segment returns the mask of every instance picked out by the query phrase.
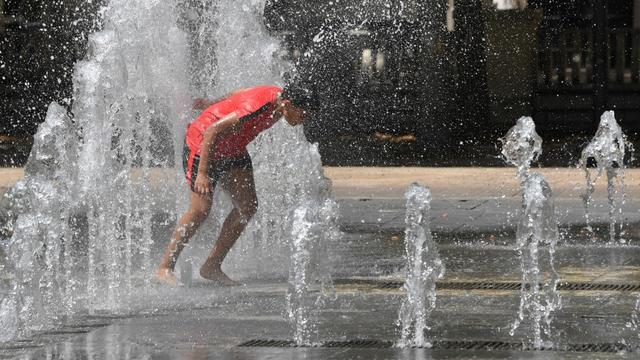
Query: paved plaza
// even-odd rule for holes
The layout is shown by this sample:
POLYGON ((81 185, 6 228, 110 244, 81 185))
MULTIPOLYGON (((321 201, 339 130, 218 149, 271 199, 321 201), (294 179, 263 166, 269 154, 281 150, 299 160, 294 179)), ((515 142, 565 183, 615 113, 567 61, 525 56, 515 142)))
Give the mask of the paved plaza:
MULTIPOLYGON (((325 168, 340 206, 340 226, 343 233, 333 253, 332 275, 336 291, 325 303, 317 319, 317 341, 325 345, 312 348, 296 348, 287 346, 293 332, 285 317, 286 278, 248 279, 243 286, 228 288, 213 287, 203 280, 196 279, 179 288, 155 287, 139 298, 131 299, 130 311, 122 313, 101 313, 67 320, 62 326, 0 348, 0 358, 43 359, 295 359, 482 359, 513 358, 540 359, 636 359, 639 355, 625 350, 640 346, 640 340, 633 315, 640 289, 640 209, 637 198, 640 193, 640 170, 627 170, 623 242, 609 243, 605 235, 608 211, 604 178, 598 181, 592 212, 596 226, 596 240, 588 239, 584 231, 584 209, 581 198, 585 188, 583 172, 574 168, 540 169, 553 188, 561 236, 555 258, 555 266, 561 278, 560 293, 564 302, 552 325, 556 348, 539 351, 520 350, 530 339, 526 322, 511 336, 509 331, 519 306, 520 263, 513 246, 521 195, 512 168, 332 168, 325 168), (431 225, 446 271, 438 286, 436 309, 430 319, 429 338, 433 340, 432 349, 398 349, 392 345, 398 338, 397 318, 402 292, 404 205, 403 192, 412 181, 429 186, 433 195, 431 225)), ((0 170, 1 187, 9 187, 22 176, 21 169, 0 170)), ((166 236, 172 224, 163 224, 161 233, 166 236)), ((546 277, 549 269, 540 269, 546 277)))

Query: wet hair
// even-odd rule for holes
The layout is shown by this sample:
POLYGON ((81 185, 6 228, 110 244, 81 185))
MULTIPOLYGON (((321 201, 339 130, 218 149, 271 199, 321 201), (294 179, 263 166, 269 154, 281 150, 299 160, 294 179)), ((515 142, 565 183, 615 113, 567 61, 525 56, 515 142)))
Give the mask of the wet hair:
POLYGON ((310 108, 312 104, 312 93, 308 90, 296 85, 290 84, 284 87, 281 97, 288 100, 292 102, 294 106, 304 109, 310 108))

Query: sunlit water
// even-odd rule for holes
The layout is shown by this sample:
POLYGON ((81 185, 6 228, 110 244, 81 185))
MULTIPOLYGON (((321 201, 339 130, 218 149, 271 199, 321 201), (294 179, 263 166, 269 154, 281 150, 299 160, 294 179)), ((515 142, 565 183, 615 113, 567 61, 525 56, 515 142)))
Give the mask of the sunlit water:
POLYGON ((553 316, 561 307, 561 301, 560 296, 556 288, 559 278, 554 266, 554 255, 558 237, 558 229, 552 193, 549 185, 539 173, 532 173, 525 181, 523 189, 524 193, 523 197, 525 205, 523 215, 517 227, 516 244, 518 254, 521 258, 522 282, 519 312, 511 330, 512 336, 523 320, 529 321, 533 339, 534 348, 540 348, 544 345, 552 345, 551 323, 553 316), (548 254, 548 264, 541 264, 540 250, 546 250, 548 254), (548 277, 542 276, 541 265, 548 269, 548 277))
POLYGON ((337 211, 335 202, 327 199, 323 204, 318 203, 301 205, 294 211, 292 229, 293 238, 290 242, 291 259, 289 267, 289 283, 287 295, 287 316, 293 327, 293 340, 296 345, 312 345, 317 339, 316 323, 319 310, 323 307, 327 294, 332 291, 330 273, 329 254, 327 244, 338 239, 338 230, 322 227, 330 220, 336 220, 337 211))
POLYGON ((430 227, 431 193, 429 189, 414 183, 410 185, 405 194, 406 202, 406 214, 405 249, 406 269, 404 289, 407 296, 403 299, 399 313, 400 339, 397 344, 400 347, 409 347, 413 346, 424 347, 432 346, 425 336, 425 332, 431 328, 428 323, 431 312, 435 309, 436 301, 436 281, 444 276, 445 268, 439 256, 438 248, 432 236, 430 227))
POLYGON ((535 124, 532 118, 528 117, 522 117, 517 120, 516 125, 509 129, 506 135, 499 140, 503 143, 501 152, 506 162, 517 167, 517 177, 521 182, 525 179, 529 171, 532 162, 536 161, 539 157, 542 151, 542 140, 535 130, 535 124))
POLYGON ((531 162, 538 158, 542 150, 542 140, 536 132, 533 120, 527 116, 519 119, 502 140, 503 146, 502 153, 507 162, 517 166, 517 177, 520 182, 523 195, 523 205, 521 217, 516 230, 516 248, 521 261, 522 281, 519 310, 516 319, 512 325, 510 333, 512 337, 525 320, 530 328, 533 347, 538 348, 552 345, 551 323, 554 313, 561 308, 561 300, 556 288, 559 279, 554 266, 554 255, 559 233, 552 192, 549 185, 541 174, 529 172, 531 162), (543 248, 547 251, 549 264, 545 264, 549 274, 546 278, 541 272, 540 252, 543 248))
MULTIPOLYGON (((279 43, 268 36, 262 24, 263 1, 237 2, 221 1, 214 6, 205 2, 197 10, 173 1, 145 0, 135 1, 113 0, 103 9, 104 29, 90 37, 87 58, 75 65, 73 118, 62 108, 52 103, 45 123, 39 129, 24 179, 15 186, 14 195, 19 214, 7 250, 10 263, 11 293, 2 299, 0 318, 5 340, 36 330, 53 327, 67 315, 97 312, 110 313, 148 306, 162 306, 163 301, 144 300, 145 294, 158 292, 151 281, 152 270, 158 260, 152 253, 152 245, 169 239, 153 239, 153 209, 176 198, 176 209, 167 209, 175 216, 185 209, 187 189, 181 169, 176 166, 173 177, 157 179, 152 167, 179 164, 185 127, 194 115, 188 108, 194 97, 216 97, 235 89, 260 84, 282 84, 281 76, 288 65, 277 58, 279 43), (174 161, 158 162, 151 150, 153 142, 172 142, 174 161), (158 137, 157 128, 169 129, 166 137, 158 137)), ((324 177, 316 145, 307 142, 301 127, 294 128, 281 121, 251 144, 260 209, 223 266, 233 278, 290 277, 292 306, 298 306, 297 297, 304 298, 312 281, 329 283, 327 271, 321 269, 332 239, 337 238, 337 206, 331 195, 329 181, 324 177)), ((193 240, 178 265, 195 274, 231 206, 228 198, 218 189, 209 222, 193 240)), ((294 329, 307 342, 312 332, 305 323, 311 308, 305 307, 293 321, 294 329)))
POLYGON ((104 10, 104 30, 90 36, 87 58, 75 66, 73 120, 56 104, 51 104, 45 123, 40 126, 27 167, 26 177, 15 186, 22 191, 13 191, 20 212, 7 251, 12 268, 12 292, 7 301, 13 302, 14 309, 6 308, 2 316, 17 317, 16 327, 11 330, 13 336, 32 330, 51 327, 66 316, 77 312, 116 311, 125 306, 133 289, 143 289, 149 286, 152 266, 151 247, 150 208, 154 200, 148 188, 151 159, 152 126, 171 127, 183 109, 182 104, 189 96, 187 84, 183 82, 186 66, 186 36, 176 25, 175 10, 170 3, 155 1, 134 2, 114 0, 104 10), (135 165, 138 176, 134 178, 132 169, 135 165))
MULTIPOLYGON (((622 233, 622 208, 625 202, 624 178, 625 174, 625 154, 633 151, 632 144, 628 141, 617 122, 613 111, 606 111, 602 116, 595 136, 582 152, 579 165, 585 173, 586 181, 586 190, 583 198, 585 210, 585 217, 588 231, 593 235, 593 231, 591 226, 590 209, 593 199, 593 194, 595 190, 595 183, 606 171, 607 183, 607 191, 609 207, 609 241, 614 242, 618 234, 622 233), (590 158, 596 162, 596 174, 595 179, 587 165, 590 158)), ((619 241, 626 242, 622 236, 619 241)))

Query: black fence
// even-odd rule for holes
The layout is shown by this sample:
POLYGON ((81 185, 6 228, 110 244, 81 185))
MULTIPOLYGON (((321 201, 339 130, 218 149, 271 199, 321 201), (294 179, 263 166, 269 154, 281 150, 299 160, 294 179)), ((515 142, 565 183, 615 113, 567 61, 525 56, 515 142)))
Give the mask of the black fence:
MULTIPOLYGON (((593 85, 594 51, 593 31, 589 29, 576 29, 567 30, 557 33, 541 33, 539 37, 540 48, 539 52, 538 85, 540 89, 558 89, 562 88, 579 89, 591 89, 593 85)), ((627 90, 640 90, 640 30, 627 28, 625 29, 609 29, 606 38, 608 43, 607 48, 606 66, 609 85, 614 89, 627 90)))

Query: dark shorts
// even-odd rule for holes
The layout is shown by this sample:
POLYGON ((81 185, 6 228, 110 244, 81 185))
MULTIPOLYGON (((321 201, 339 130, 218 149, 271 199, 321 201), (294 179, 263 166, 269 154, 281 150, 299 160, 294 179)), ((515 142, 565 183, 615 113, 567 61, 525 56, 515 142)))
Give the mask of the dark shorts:
MULTIPOLYGON (((241 157, 227 158, 223 158, 210 161, 208 173, 211 188, 213 189, 218 180, 219 180, 233 169, 240 169, 249 171, 253 171, 251 156, 246 151, 241 157)), ((200 156, 192 154, 188 146, 185 143, 183 154, 183 167, 185 174, 185 176, 191 190, 194 191, 194 187, 199 168, 200 156)))

